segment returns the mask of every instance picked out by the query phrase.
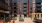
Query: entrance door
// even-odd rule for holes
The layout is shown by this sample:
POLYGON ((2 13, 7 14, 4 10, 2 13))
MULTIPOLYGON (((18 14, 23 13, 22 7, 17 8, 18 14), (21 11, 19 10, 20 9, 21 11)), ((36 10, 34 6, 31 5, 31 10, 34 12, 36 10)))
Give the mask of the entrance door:
POLYGON ((27 17, 26 13, 25 15, 24 13, 24 17, 27 17))

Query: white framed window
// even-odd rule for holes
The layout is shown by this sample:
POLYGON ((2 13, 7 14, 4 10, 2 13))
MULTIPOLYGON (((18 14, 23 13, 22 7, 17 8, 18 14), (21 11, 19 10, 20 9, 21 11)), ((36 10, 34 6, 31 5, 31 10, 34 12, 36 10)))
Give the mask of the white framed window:
POLYGON ((37 6, 41 6, 41 4, 37 4, 37 6))
POLYGON ((21 7, 20 10, 23 10, 21 7))
POLYGON ((24 12, 25 15, 27 12, 24 12))
POLYGON ((27 8, 24 8, 24 10, 27 10, 27 8))
POLYGON ((35 7, 35 4, 33 4, 33 7, 35 7))
POLYGON ((41 10, 42 12, 42 8, 41 6, 41 10))
POLYGON ((42 3, 41 4, 42 6, 42 3))
POLYGON ((35 8, 32 9, 35 10, 35 8))
POLYGON ((35 0, 33 0, 33 3, 35 3, 35 0))

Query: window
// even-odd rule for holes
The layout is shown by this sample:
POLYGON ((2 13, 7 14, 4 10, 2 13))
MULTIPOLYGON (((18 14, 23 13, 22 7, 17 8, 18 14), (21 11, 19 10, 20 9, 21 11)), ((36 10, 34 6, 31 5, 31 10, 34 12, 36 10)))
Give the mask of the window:
POLYGON ((35 4, 33 4, 33 7, 35 7, 35 4))
POLYGON ((41 3, 36 3, 37 6, 41 6, 41 3))
POLYGON ((41 12, 42 10, 42 4, 41 6, 41 12))
POLYGON ((36 3, 37 7, 36 5, 37 9, 36 7, 38 13, 41 12, 41 3, 36 3))
POLYGON ((3 20, 4 19, 4 15, 0 13, 0 20, 3 20))
POLYGON ((14 4, 16 4, 15 2, 14 4))
POLYGON ((17 6, 17 3, 14 3, 14 6, 17 6))
POLYGON ((27 8, 24 8, 24 10, 27 10, 27 8))
POLYGON ((24 3, 24 7, 27 7, 27 3, 24 3))
POLYGON ((42 18, 42 13, 41 16, 42 18))
POLYGON ((25 13, 27 10, 24 10, 25 13))
POLYGON ((40 6, 42 4, 40 3, 36 3, 37 6, 40 6))
POLYGON ((17 9, 15 6, 14 9, 17 9))
POLYGON ((27 3, 24 3, 25 6, 27 3))
POLYGON ((5 17, 9 17, 9 14, 5 13, 5 17))
POLYGON ((24 7, 24 11, 27 11, 27 7, 24 7))
POLYGON ((37 6, 41 6, 41 4, 37 4, 37 6))
POLYGON ((26 8, 28 7, 23 7, 26 8))
POLYGON ((27 9, 27 3, 24 3, 24 11, 28 10, 27 9))
POLYGON ((20 8, 20 10, 23 10, 23 8, 20 8))
POLYGON ((15 15, 14 13, 14 17, 17 17, 16 13, 15 15))
POLYGON ((36 8, 38 13, 41 12, 41 8, 36 8))
POLYGON ((14 13, 17 13, 15 10, 14 13))
POLYGON ((35 17, 36 19, 36 14, 35 17))
POLYGON ((25 15, 24 13, 24 17, 27 17, 26 13, 25 15))
POLYGON ((27 12, 27 7, 24 7, 24 14, 28 13, 27 12))
POLYGON ((10 14, 5 13, 5 20, 6 22, 10 20, 9 15, 10 14))
POLYGON ((41 8, 37 8, 37 10, 41 10, 41 8))
POLYGON ((41 4, 42 6, 42 3, 41 4))
POLYGON ((32 10, 32 8, 29 9, 32 10))
POLYGON ((27 12, 24 12, 24 14, 27 14, 27 12))
POLYGON ((14 14, 17 14, 17 12, 18 11, 14 10, 14 14))
POLYGON ((38 3, 36 4, 40 4, 42 3, 38 3))
POLYGON ((38 17, 39 19, 39 15, 38 13, 38 17))

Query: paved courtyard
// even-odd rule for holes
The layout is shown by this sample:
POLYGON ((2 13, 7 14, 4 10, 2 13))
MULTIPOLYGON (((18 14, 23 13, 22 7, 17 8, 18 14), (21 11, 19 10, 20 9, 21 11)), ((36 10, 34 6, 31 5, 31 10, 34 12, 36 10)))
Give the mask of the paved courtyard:
POLYGON ((18 20, 20 19, 18 17, 16 21, 15 19, 15 23, 30 23, 34 23, 32 19, 28 17, 29 18, 24 18, 24 21, 23 22, 18 20))

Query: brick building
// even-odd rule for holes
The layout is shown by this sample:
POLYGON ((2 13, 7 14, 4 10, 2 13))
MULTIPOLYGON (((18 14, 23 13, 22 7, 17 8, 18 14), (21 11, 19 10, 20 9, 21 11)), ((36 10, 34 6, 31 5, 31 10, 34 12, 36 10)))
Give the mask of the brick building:
MULTIPOLYGON (((14 16, 14 17, 19 15, 20 16, 21 15, 22 16, 22 15, 28 17, 28 16, 31 16, 32 13, 32 0, 0 0, 0 3, 4 5, 0 6, 0 10, 3 10, 4 12, 2 12, 3 14, 6 14, 5 16, 7 16, 7 14, 8 12, 7 11, 9 11, 11 13, 9 14, 11 17, 14 16), (2 3, 1 2, 2 2, 2 3), (5 11, 6 11, 6 12, 5 11), (5 13, 4 12, 5 12, 5 13), (7 12, 7 13, 6 12, 7 12)), ((1 13, 1 12, 0 13, 1 13)))
MULTIPOLYGON (((6 14, 7 17, 7 14, 5 11, 9 11, 10 13, 8 16, 10 16, 12 19, 12 17, 21 16, 19 15, 23 16, 21 15, 28 17, 28 16, 34 18, 39 16, 40 18, 42 15, 42 0, 0 0, 1 5, 0 6, 0 10, 2 10, 6 13, 1 12, 3 13, 0 12, 2 14, 6 14), (2 4, 3 4, 3 5, 2 6, 2 4)), ((1 16, 1 15, 0 14, 0 16, 1 16)))
POLYGON ((18 16, 19 15, 30 16, 32 12, 31 13, 32 9, 32 0, 12 0, 12 11, 14 16, 17 15, 18 16))
POLYGON ((42 18, 42 0, 34 0, 35 2, 33 6, 33 9, 32 18, 42 18))

